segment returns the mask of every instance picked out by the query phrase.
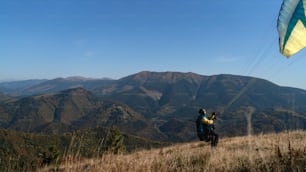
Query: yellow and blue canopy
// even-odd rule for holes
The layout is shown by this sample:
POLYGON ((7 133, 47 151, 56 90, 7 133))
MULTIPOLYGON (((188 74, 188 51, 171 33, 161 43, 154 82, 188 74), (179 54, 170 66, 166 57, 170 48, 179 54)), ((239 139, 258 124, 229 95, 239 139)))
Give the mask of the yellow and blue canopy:
POLYGON ((296 53, 302 49, 306 46, 306 15, 305 17, 306 11, 306 0, 284 0, 280 10, 277 25, 277 27, 279 35, 279 40, 280 52, 287 57, 289 57, 296 53))

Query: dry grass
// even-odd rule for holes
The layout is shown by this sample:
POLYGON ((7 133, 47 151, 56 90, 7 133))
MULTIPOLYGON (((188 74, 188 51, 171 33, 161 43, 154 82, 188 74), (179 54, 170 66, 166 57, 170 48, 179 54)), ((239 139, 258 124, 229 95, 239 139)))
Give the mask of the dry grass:
POLYGON ((123 155, 105 154, 101 157, 93 159, 85 159, 73 158, 64 162, 60 165, 56 167, 46 167, 38 171, 67 171, 75 172, 79 171, 104 172, 143 172, 156 171, 160 172, 171 171, 243 171, 306 171, 306 131, 294 131, 290 132, 285 132, 277 134, 272 134, 230 138, 224 138, 219 141, 219 145, 215 148, 211 148, 207 142, 194 142, 174 145, 169 147, 151 150, 145 150, 136 152, 131 154, 123 155))

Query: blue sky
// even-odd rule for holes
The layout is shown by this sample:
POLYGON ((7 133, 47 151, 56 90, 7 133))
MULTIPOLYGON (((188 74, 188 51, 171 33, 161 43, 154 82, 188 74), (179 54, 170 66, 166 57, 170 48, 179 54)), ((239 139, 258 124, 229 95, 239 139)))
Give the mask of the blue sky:
POLYGON ((203 75, 230 74, 259 77, 283 86, 288 86, 306 89, 306 78, 304 73, 306 61, 306 50, 302 51, 288 59, 279 53, 276 25, 277 16, 282 2, 281 0, 218 0, 101 0, 0 0, 0 60, 0 80, 47 79, 52 79, 57 77, 80 76, 95 78, 109 77, 116 79, 142 71, 162 71, 193 72, 203 75))

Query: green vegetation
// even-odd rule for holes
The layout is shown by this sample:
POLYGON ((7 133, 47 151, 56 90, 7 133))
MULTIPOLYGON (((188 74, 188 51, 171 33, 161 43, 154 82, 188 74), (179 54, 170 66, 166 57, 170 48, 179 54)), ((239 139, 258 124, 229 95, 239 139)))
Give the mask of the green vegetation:
POLYGON ((115 154, 124 153, 126 150, 126 148, 123 141, 124 141, 124 137, 121 134, 118 128, 113 126, 110 131, 109 135, 107 137, 107 145, 109 145, 108 147, 108 151, 115 154))
POLYGON ((72 133, 66 133, 62 135, 54 135, 23 133, 10 130, 0 130, 0 171, 34 171, 39 168, 49 165, 58 165, 65 161, 70 161, 73 156, 73 160, 87 158, 100 157, 107 152, 110 153, 121 153, 126 152, 128 153, 136 150, 154 148, 168 145, 167 143, 155 142, 124 134, 121 133, 118 128, 114 127, 110 129, 104 128, 99 128, 84 130, 79 130, 72 133))

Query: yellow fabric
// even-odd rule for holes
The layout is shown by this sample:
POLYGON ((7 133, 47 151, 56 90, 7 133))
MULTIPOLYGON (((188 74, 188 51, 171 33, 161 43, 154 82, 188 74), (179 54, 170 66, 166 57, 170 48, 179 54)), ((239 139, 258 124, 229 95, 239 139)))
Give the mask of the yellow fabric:
POLYGON ((289 57, 297 52, 306 46, 306 29, 301 21, 298 21, 295 27, 291 33, 291 34, 286 44, 286 45, 283 50, 281 50, 284 55, 288 57, 289 57))
POLYGON ((214 121, 209 119, 205 117, 203 117, 201 121, 203 124, 213 124, 214 121))

